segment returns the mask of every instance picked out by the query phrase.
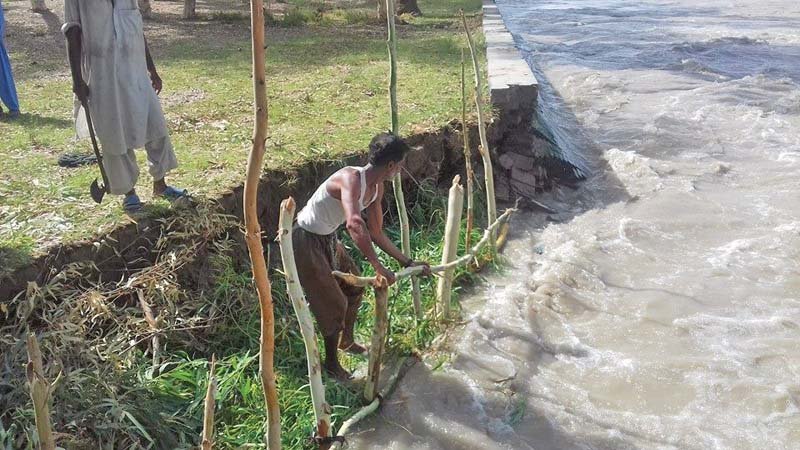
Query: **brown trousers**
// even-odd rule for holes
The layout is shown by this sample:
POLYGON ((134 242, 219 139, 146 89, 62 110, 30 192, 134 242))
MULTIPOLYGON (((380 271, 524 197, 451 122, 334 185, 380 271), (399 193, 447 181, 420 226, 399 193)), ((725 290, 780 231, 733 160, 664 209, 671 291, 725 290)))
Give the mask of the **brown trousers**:
POLYGON ((349 255, 341 242, 336 238, 335 233, 325 236, 314 234, 295 225, 292 237, 299 280, 303 288, 310 308, 316 319, 319 329, 324 337, 334 336, 344 330, 352 332, 358 309, 362 300, 364 288, 354 287, 338 280, 330 274, 334 270, 360 274, 358 267, 349 255))

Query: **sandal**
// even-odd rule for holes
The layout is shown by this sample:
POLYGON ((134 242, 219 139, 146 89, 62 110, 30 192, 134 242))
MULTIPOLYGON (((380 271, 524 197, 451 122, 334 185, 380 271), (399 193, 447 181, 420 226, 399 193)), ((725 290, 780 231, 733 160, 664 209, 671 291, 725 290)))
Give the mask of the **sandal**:
POLYGON ((171 202, 184 198, 189 198, 188 190, 184 189, 178 189, 171 186, 167 186, 165 190, 160 194, 161 197, 171 202))
POLYGON ((129 195, 125 197, 122 204, 123 208, 126 213, 136 213, 142 210, 143 205, 138 195, 134 194, 133 195, 129 195))

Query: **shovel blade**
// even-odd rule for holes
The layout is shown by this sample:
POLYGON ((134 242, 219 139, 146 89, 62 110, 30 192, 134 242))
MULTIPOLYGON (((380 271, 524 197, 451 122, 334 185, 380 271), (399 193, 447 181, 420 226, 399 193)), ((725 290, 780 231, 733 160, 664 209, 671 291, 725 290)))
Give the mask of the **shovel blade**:
POLYGON ((90 193, 92 198, 96 203, 100 204, 104 197, 105 193, 105 189, 100 187, 97 178, 90 184, 90 193))

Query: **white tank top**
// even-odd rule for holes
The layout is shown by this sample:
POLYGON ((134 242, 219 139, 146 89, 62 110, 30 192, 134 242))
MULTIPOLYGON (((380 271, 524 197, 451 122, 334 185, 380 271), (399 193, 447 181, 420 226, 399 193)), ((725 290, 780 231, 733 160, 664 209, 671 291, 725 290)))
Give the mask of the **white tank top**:
POLYGON ((377 199, 378 191, 377 186, 373 197, 368 203, 364 204, 364 196, 367 189, 364 167, 345 167, 332 175, 319 186, 297 217, 297 224, 305 230, 318 235, 328 235, 332 233, 346 221, 345 212, 341 200, 332 197, 327 190, 327 182, 342 170, 349 168, 357 170, 360 176, 359 210, 363 211, 377 199))

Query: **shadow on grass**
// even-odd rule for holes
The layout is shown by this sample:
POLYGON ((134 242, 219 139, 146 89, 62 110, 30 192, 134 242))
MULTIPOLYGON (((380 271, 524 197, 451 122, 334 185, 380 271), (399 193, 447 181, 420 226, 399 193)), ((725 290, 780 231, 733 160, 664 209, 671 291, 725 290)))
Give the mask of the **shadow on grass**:
POLYGON ((4 123, 12 125, 18 125, 24 127, 42 127, 44 126, 58 128, 68 128, 73 126, 73 121, 71 120, 60 118, 40 115, 36 113, 23 112, 17 117, 12 119, 4 118, 0 120, 4 123))

